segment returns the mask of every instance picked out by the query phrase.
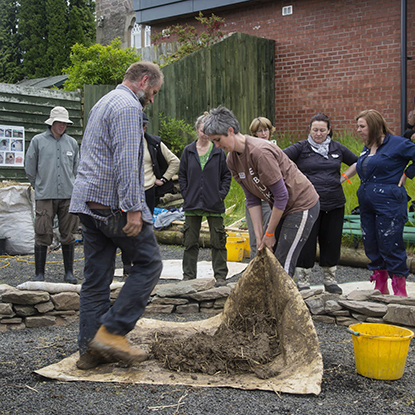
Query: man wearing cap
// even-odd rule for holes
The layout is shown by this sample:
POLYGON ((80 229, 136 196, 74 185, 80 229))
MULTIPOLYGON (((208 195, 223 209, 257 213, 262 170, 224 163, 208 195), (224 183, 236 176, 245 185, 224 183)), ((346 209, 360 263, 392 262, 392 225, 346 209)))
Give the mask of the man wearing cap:
POLYGON ((144 361, 148 354, 143 350, 130 346, 125 336, 131 331, 144 311, 151 293, 158 281, 162 270, 161 254, 152 227, 152 215, 145 201, 144 182, 144 156, 143 107, 148 103, 152 103, 163 82, 163 75, 157 64, 139 61, 127 68, 122 84, 99 100, 90 112, 81 147, 81 158, 70 207, 70 211, 78 214, 82 224, 85 263, 84 278, 80 295, 80 309, 78 342, 80 357, 76 364, 79 369, 90 369, 108 361, 120 361, 126 364, 144 361), (109 288, 114 274, 114 266, 117 247, 126 253, 133 263, 132 269, 112 307, 109 288))
POLYGON ((52 108, 49 118, 44 122, 49 126, 46 132, 34 136, 31 141, 25 157, 25 171, 30 182, 35 191, 36 206, 35 227, 35 281, 44 281, 45 266, 47 253, 47 247, 53 242, 53 221, 56 214, 58 218, 65 272, 64 279, 67 283, 77 284, 77 280, 73 274, 74 246, 74 234, 77 230, 78 224, 78 217, 69 213, 69 207, 79 160, 79 149, 77 141, 72 137, 65 133, 68 124, 74 124, 69 118, 68 112, 64 107, 59 106, 52 108))

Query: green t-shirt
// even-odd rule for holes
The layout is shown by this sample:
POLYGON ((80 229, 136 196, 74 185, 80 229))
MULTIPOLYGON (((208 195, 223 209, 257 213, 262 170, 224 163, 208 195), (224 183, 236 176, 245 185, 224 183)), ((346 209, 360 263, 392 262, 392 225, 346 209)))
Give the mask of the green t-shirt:
POLYGON ((213 144, 211 141, 208 151, 203 155, 199 155, 199 158, 202 170, 203 170, 205 166, 209 156, 210 155, 213 148, 213 144))

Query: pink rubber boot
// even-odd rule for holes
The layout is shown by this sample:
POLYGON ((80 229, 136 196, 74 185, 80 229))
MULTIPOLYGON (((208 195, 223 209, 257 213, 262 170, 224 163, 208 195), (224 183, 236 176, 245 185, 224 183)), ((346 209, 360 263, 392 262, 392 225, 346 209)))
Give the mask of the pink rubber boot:
POLYGON ((407 297, 406 286, 406 279, 405 277, 393 275, 392 283, 392 287, 395 295, 398 296, 407 297))
POLYGON ((376 281, 375 282, 375 289, 380 291, 383 294, 389 294, 388 285, 388 272, 385 270, 374 270, 374 271, 370 278, 370 282, 376 281))

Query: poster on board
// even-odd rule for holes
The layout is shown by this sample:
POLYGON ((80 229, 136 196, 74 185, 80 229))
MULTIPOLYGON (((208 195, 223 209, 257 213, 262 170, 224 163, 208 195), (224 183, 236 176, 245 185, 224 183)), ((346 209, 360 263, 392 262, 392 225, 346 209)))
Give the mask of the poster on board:
POLYGON ((24 167, 25 142, 24 131, 24 127, 4 125, 0 125, 0 166, 15 167, 24 167))

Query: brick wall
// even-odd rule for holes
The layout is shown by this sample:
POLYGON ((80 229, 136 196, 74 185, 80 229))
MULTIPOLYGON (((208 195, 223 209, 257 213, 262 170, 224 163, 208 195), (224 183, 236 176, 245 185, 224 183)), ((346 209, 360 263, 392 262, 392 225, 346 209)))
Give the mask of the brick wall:
MULTIPOLYGON (((225 19, 224 32, 236 31, 276 40, 275 81, 276 85, 275 108, 275 121, 278 131, 296 131, 305 133, 310 117, 321 110, 331 117, 335 129, 355 130, 355 115, 363 109, 374 108, 383 113, 390 127, 400 133, 400 2, 396 0, 294 0, 289 1, 263 1, 252 7, 235 5, 229 10, 214 12, 225 19), (293 15, 282 17, 282 6, 293 5, 293 15)), ((415 19, 415 0, 408 0, 408 56, 414 56, 413 60, 408 61, 408 110, 413 108, 413 98, 415 94, 415 31, 412 26, 415 19)), ((186 23, 197 26, 197 22, 193 17, 174 21, 168 24, 186 23)), ((169 24, 152 25, 153 34, 169 24)))

